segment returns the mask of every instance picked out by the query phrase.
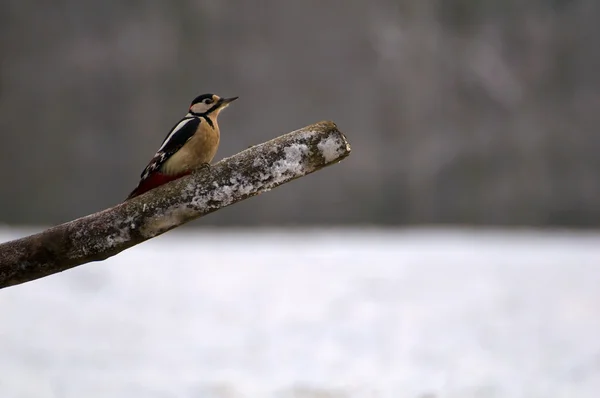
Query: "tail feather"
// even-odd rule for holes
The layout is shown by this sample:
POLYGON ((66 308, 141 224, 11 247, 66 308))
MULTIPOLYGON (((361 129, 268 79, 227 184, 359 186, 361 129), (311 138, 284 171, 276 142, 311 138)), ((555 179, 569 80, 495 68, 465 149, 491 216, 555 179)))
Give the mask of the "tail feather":
POLYGON ((180 178, 191 173, 188 172, 174 175, 169 175, 157 172, 151 174, 146 178, 140 181, 138 185, 129 195, 126 200, 129 200, 146 192, 164 184, 169 182, 180 178))

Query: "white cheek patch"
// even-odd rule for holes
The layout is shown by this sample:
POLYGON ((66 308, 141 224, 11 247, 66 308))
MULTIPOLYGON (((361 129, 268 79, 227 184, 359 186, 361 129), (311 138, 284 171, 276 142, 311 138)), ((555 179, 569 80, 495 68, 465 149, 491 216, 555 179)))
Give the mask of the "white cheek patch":
POLYGON ((189 122, 193 120, 193 118, 188 118, 190 119, 185 119, 178 123, 164 141, 160 148, 159 148, 157 152, 160 152, 170 140, 173 136, 175 134, 189 122))
POLYGON ((191 110, 196 113, 205 113, 212 105, 212 103, 208 105, 205 104, 201 102, 192 106, 191 110))

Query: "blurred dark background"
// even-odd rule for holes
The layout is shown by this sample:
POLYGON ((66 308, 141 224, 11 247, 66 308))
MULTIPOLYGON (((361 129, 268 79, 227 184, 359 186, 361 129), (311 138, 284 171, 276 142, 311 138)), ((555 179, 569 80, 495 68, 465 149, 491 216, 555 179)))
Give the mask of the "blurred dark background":
POLYGON ((233 1, 57 1, 50 3, 16 0, 0 2, 0 169, 2 174, 0 222, 37 225, 58 223, 114 205, 125 198, 172 125, 183 116, 192 97, 207 92, 240 97, 221 117, 222 141, 216 160, 324 118, 335 121, 348 137, 354 152, 345 162, 199 220, 202 225, 317 224, 377 224, 394 225, 432 223, 556 226, 598 226, 600 222, 600 4, 599 0, 429 0, 233 1))

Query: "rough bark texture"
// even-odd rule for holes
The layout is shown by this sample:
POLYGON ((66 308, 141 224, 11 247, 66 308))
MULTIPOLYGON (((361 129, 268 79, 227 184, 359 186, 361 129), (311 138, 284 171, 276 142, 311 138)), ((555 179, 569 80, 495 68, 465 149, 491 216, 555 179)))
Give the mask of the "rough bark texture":
POLYGON ((144 241, 154 237, 192 220, 247 198, 270 190, 280 185, 340 161, 350 154, 350 147, 345 137, 333 122, 320 122, 250 148, 229 158, 224 159, 206 170, 199 170, 191 175, 157 188, 145 194, 106 210, 59 225, 37 234, 0 244, 0 288, 27 282, 89 262, 103 260, 144 241))

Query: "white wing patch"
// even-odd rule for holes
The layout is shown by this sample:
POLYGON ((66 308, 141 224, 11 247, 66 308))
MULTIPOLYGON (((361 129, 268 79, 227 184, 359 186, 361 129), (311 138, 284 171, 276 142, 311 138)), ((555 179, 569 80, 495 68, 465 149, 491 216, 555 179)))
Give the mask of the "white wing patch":
POLYGON ((186 125, 188 123, 193 120, 194 120, 194 117, 190 117, 192 118, 188 118, 184 119, 175 126, 167 137, 164 141, 160 148, 158 149, 157 154, 164 149, 165 146, 173 136, 173 135, 186 125))

